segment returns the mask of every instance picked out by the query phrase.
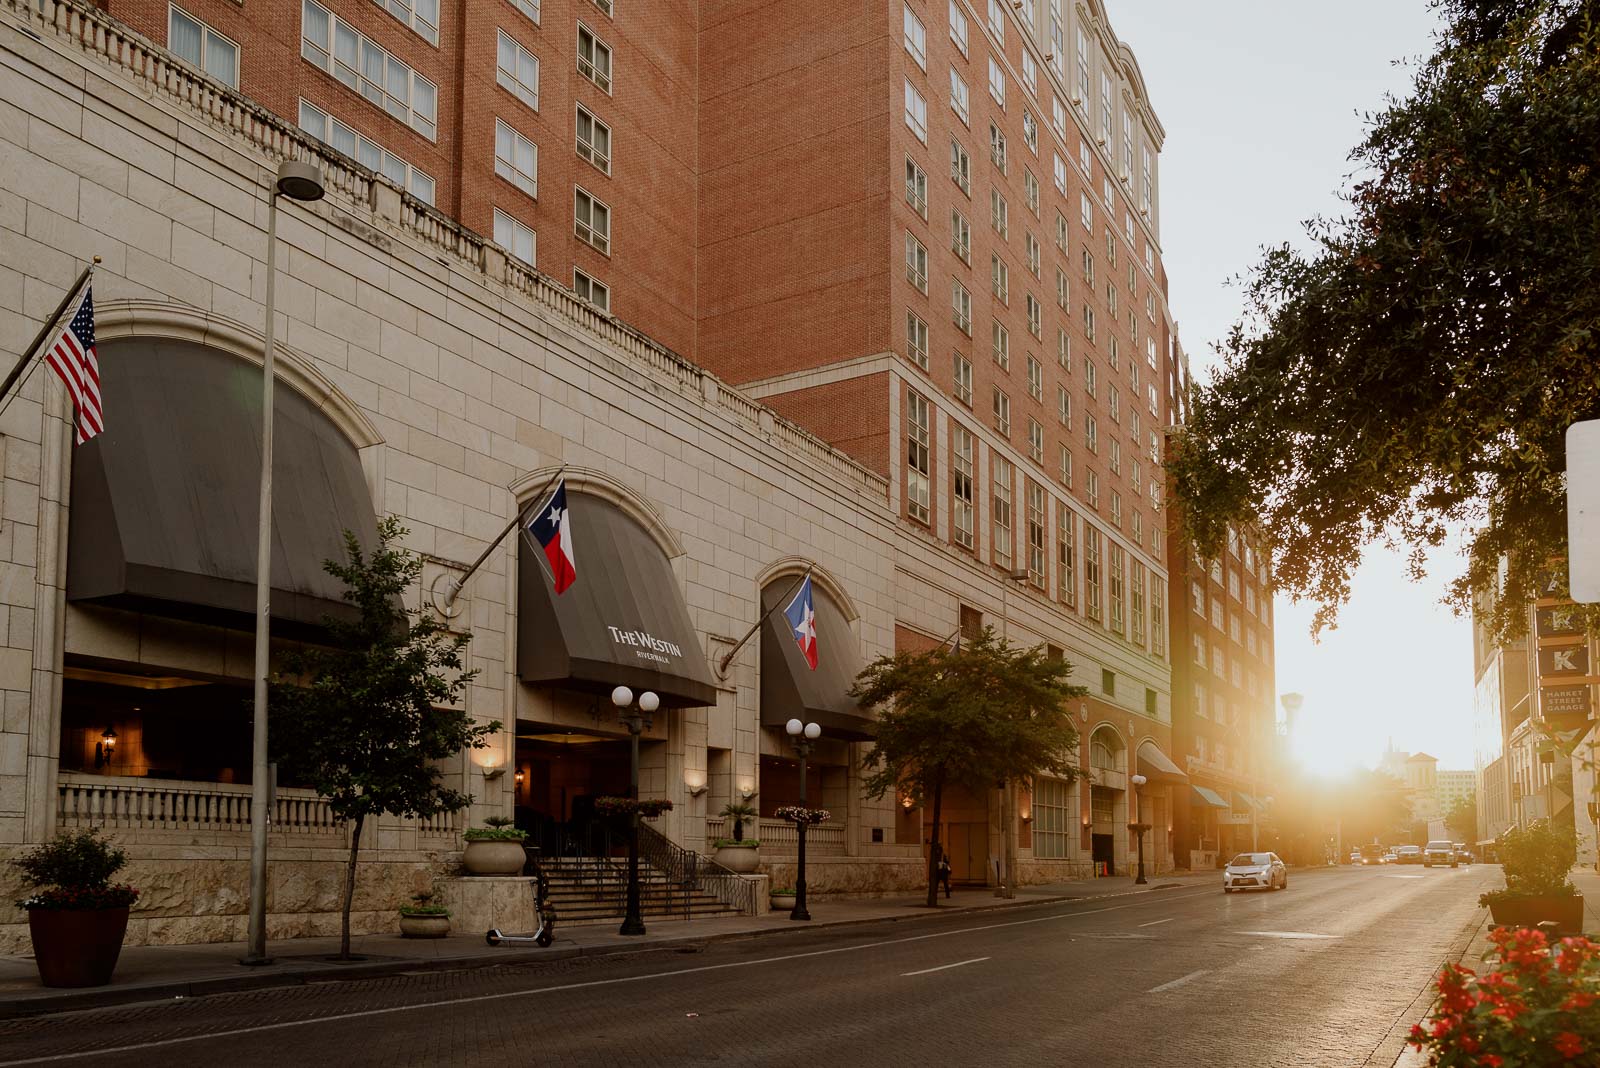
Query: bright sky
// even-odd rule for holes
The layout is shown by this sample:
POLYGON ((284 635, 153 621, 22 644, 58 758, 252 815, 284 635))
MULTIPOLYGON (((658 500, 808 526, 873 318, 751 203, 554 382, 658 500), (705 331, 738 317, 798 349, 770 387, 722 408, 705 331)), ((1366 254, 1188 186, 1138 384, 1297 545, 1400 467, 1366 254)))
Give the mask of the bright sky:
MULTIPOLYGON (((1106 0, 1113 29, 1133 48, 1167 137, 1161 157, 1162 243, 1174 313, 1193 366, 1202 379, 1213 360, 1210 348, 1238 316, 1240 289, 1228 283, 1256 262, 1263 245, 1303 241, 1302 219, 1341 213, 1348 153, 1363 133, 1361 113, 1379 109, 1385 92, 1404 93, 1410 82, 1409 69, 1394 64, 1430 53, 1435 20, 1424 0, 1214 0, 1106 0)), ((1356 764, 1374 765, 1391 736, 1396 749, 1429 752, 1447 768, 1472 767, 1472 674, 1470 625, 1439 603, 1444 585, 1460 568, 1457 557, 1442 553, 1425 584, 1407 582, 1401 556, 1374 547, 1354 580, 1354 598, 1341 615, 1339 628, 1314 645, 1308 632, 1314 605, 1276 604, 1277 690, 1305 694, 1295 748, 1309 767, 1331 772, 1356 764)))

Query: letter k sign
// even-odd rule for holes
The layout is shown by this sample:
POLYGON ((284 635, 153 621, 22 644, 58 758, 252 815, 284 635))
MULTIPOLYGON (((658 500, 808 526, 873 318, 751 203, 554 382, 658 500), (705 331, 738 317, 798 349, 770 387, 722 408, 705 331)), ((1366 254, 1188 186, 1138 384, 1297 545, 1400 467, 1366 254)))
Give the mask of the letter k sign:
POLYGON ((1578 649, 1554 650, 1552 661, 1554 672, 1577 672, 1579 668, 1574 659, 1578 649))

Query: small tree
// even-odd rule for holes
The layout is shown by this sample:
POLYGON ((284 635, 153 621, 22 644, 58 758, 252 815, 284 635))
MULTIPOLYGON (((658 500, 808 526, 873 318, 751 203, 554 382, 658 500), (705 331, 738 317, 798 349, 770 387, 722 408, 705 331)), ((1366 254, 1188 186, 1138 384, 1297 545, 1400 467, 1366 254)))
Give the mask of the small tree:
POLYGON ((334 814, 351 825, 350 845, 343 899, 340 958, 350 957, 350 918, 362 829, 366 817, 390 814, 415 818, 456 811, 471 803, 472 797, 442 785, 435 763, 468 748, 481 748, 500 723, 474 725, 466 712, 454 706, 475 673, 463 670, 463 653, 471 635, 450 636, 445 625, 429 613, 407 611, 401 598, 421 576, 422 560, 396 546, 408 531, 392 515, 379 524, 377 546, 367 555, 353 533, 345 532, 347 562, 325 561, 324 569, 345 583, 344 599, 358 610, 355 620, 327 619, 327 640, 288 657, 288 677, 274 681, 271 697, 274 749, 288 776, 308 784, 327 800, 334 814))
POLYGON ((1475 794, 1469 793, 1454 802, 1444 815, 1446 825, 1455 840, 1467 843, 1470 847, 1477 839, 1478 827, 1477 810, 1475 794))
POLYGON ((939 828, 944 790, 952 785, 980 789, 1045 773, 1071 782, 1079 778, 1078 737, 1065 702, 1088 691, 1066 681, 1072 670, 1068 661, 1047 657, 1042 646, 1027 650, 1014 648, 986 627, 977 639, 954 648, 879 657, 860 674, 851 694, 867 706, 880 706, 875 744, 865 759, 865 794, 877 799, 892 791, 902 791, 918 804, 931 803, 933 824, 927 868, 927 906, 937 907, 935 863, 940 852, 939 828))

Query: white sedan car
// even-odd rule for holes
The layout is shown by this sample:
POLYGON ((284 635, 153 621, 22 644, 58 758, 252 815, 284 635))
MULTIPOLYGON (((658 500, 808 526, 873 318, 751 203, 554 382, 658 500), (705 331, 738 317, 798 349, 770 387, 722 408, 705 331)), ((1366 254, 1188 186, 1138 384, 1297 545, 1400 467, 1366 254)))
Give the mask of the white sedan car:
POLYGON ((1287 874, 1286 865, 1275 853, 1265 852, 1239 853, 1227 865, 1224 870, 1223 888, 1225 893, 1231 893, 1235 890, 1263 888, 1273 890, 1287 889, 1287 874))

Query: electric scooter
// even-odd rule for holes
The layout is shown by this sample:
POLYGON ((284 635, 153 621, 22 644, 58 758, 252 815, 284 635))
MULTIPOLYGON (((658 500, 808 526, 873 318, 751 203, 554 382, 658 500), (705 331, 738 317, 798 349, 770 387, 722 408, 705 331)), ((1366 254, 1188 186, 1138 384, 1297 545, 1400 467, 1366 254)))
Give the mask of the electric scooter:
POLYGON ((489 930, 486 935, 486 942, 490 947, 538 945, 541 949, 548 947, 553 941, 556 917, 556 911, 549 901, 549 879, 537 864, 533 868, 534 880, 533 886, 535 915, 535 933, 525 935, 503 934, 498 928, 489 930))

